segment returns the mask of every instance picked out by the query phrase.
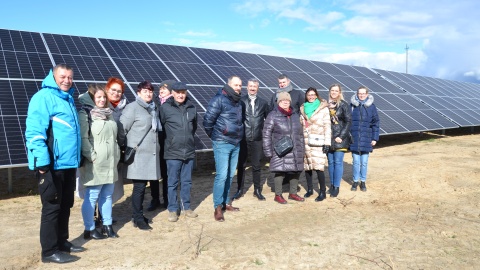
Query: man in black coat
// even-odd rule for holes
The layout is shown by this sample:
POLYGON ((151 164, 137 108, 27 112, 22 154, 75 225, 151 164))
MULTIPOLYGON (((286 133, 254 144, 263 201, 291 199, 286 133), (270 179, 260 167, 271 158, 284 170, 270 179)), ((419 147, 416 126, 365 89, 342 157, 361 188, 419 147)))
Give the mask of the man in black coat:
POLYGON ((242 97, 241 100, 243 119, 245 134, 241 142, 240 147, 239 158, 237 168, 237 177, 238 189, 232 200, 239 199, 244 195, 245 173, 246 162, 249 154, 251 158, 254 189, 254 196, 261 200, 265 200, 265 198, 262 194, 261 175, 261 161, 263 152, 262 145, 262 133, 264 122, 269 112, 269 106, 267 102, 257 95, 259 86, 259 81, 256 79, 249 79, 247 86, 248 94, 242 97))
POLYGON ((287 75, 283 74, 280 74, 278 78, 279 87, 274 94, 270 102, 270 111, 274 109, 277 105, 277 99, 278 93, 284 92, 288 92, 290 94, 291 100, 291 106, 293 109, 295 113, 300 113, 299 111, 301 106, 305 101, 305 93, 302 91, 293 89, 293 85, 292 85, 290 80, 287 75))
POLYGON ((160 117, 165 135, 164 157, 167 165, 168 181, 168 208, 169 214, 168 221, 173 222, 178 221, 179 205, 177 201, 177 191, 179 183, 181 187, 180 194, 180 205, 184 213, 187 217, 196 218, 198 215, 190 209, 190 194, 192 183, 192 173, 195 155, 195 142, 194 137, 197 127, 197 116, 196 109, 192 102, 187 98, 187 88, 185 83, 177 82, 172 85, 172 97, 168 98, 160 108, 160 117))

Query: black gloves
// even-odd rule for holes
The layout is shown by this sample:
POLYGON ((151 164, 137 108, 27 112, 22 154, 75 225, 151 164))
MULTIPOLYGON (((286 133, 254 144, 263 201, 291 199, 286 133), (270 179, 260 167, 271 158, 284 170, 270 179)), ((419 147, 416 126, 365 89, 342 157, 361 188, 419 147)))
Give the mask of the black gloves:
POLYGON ((38 186, 38 191, 42 201, 46 201, 50 202, 56 200, 57 198, 57 190, 52 177, 52 172, 48 171, 44 173, 43 174, 38 171, 35 173, 37 174, 38 186))
POLYGON ((322 149, 323 153, 327 154, 329 152, 330 148, 331 147, 327 145, 323 145, 322 149))

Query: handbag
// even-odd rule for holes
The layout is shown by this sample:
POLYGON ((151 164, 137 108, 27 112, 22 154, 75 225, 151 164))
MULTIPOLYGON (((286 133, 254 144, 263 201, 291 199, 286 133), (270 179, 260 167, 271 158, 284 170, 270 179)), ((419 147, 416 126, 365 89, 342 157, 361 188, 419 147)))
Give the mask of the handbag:
POLYGON ((325 144, 324 140, 324 136, 316 134, 310 134, 308 131, 308 129, 306 129, 307 135, 307 142, 309 146, 319 147, 324 145, 325 144))
POLYGON ((282 157, 289 153, 293 148, 293 142, 290 136, 284 136, 274 144, 274 149, 276 153, 279 157, 282 157))
POLYGON ((124 152, 122 153, 123 157, 123 163, 127 165, 129 165, 133 163, 134 161, 135 155, 138 148, 141 144, 149 132, 151 128, 149 128, 138 144, 134 147, 133 148, 128 146, 126 146, 124 152))
POLYGON ((276 153, 280 158, 286 155, 290 152, 292 151, 293 147, 294 147, 292 137, 291 139, 292 132, 291 134, 292 128, 291 123, 291 119, 289 119, 289 123, 288 121, 290 131, 290 135, 286 136, 284 136, 274 144, 274 150, 276 153))

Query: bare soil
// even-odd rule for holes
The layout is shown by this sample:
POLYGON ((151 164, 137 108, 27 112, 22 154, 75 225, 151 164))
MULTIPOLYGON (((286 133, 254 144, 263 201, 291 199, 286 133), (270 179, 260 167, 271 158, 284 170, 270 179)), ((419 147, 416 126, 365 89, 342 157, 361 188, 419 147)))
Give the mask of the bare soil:
MULTIPOLYGON (((212 152, 199 153, 197 168, 193 175, 192 207, 200 216, 194 220, 182 216, 176 224, 167 221, 167 212, 164 208, 144 214, 153 220, 153 231, 140 231, 130 223, 132 184, 125 183, 125 195, 114 207, 114 216, 119 222, 114 226, 121 238, 86 242, 83 238, 83 223, 81 215, 81 199, 76 198, 70 220, 70 241, 87 249, 76 262, 63 265, 43 264, 40 259, 39 229, 41 205, 33 175, 25 168, 13 168, 13 194, 7 194, 7 170, 0 170, 0 269, 395 269, 478 269, 480 265, 480 133, 467 129, 446 131, 446 135, 431 133, 383 136, 370 157, 366 192, 351 192, 351 154, 345 154, 345 172, 338 197, 315 203, 316 194, 302 203, 289 201, 285 206, 273 201, 272 185, 266 162, 263 173, 266 201, 259 201, 252 196, 251 171, 247 170, 247 194, 233 204, 242 210, 237 213, 226 212, 223 224, 213 220, 212 186, 215 172, 212 152)), ((300 195, 305 194, 305 179, 302 173, 300 195)), ((144 207, 148 206, 150 195, 147 189, 144 207)), ((234 180, 231 196, 236 190, 236 178, 234 180)))

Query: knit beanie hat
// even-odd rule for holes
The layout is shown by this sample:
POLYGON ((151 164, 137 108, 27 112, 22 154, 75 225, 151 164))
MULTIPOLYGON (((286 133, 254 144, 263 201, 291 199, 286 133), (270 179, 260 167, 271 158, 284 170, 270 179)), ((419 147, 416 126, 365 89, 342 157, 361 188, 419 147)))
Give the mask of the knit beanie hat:
POLYGON ((277 94, 277 101, 278 105, 282 100, 289 100, 291 103, 291 97, 289 93, 287 92, 281 92, 277 94))

